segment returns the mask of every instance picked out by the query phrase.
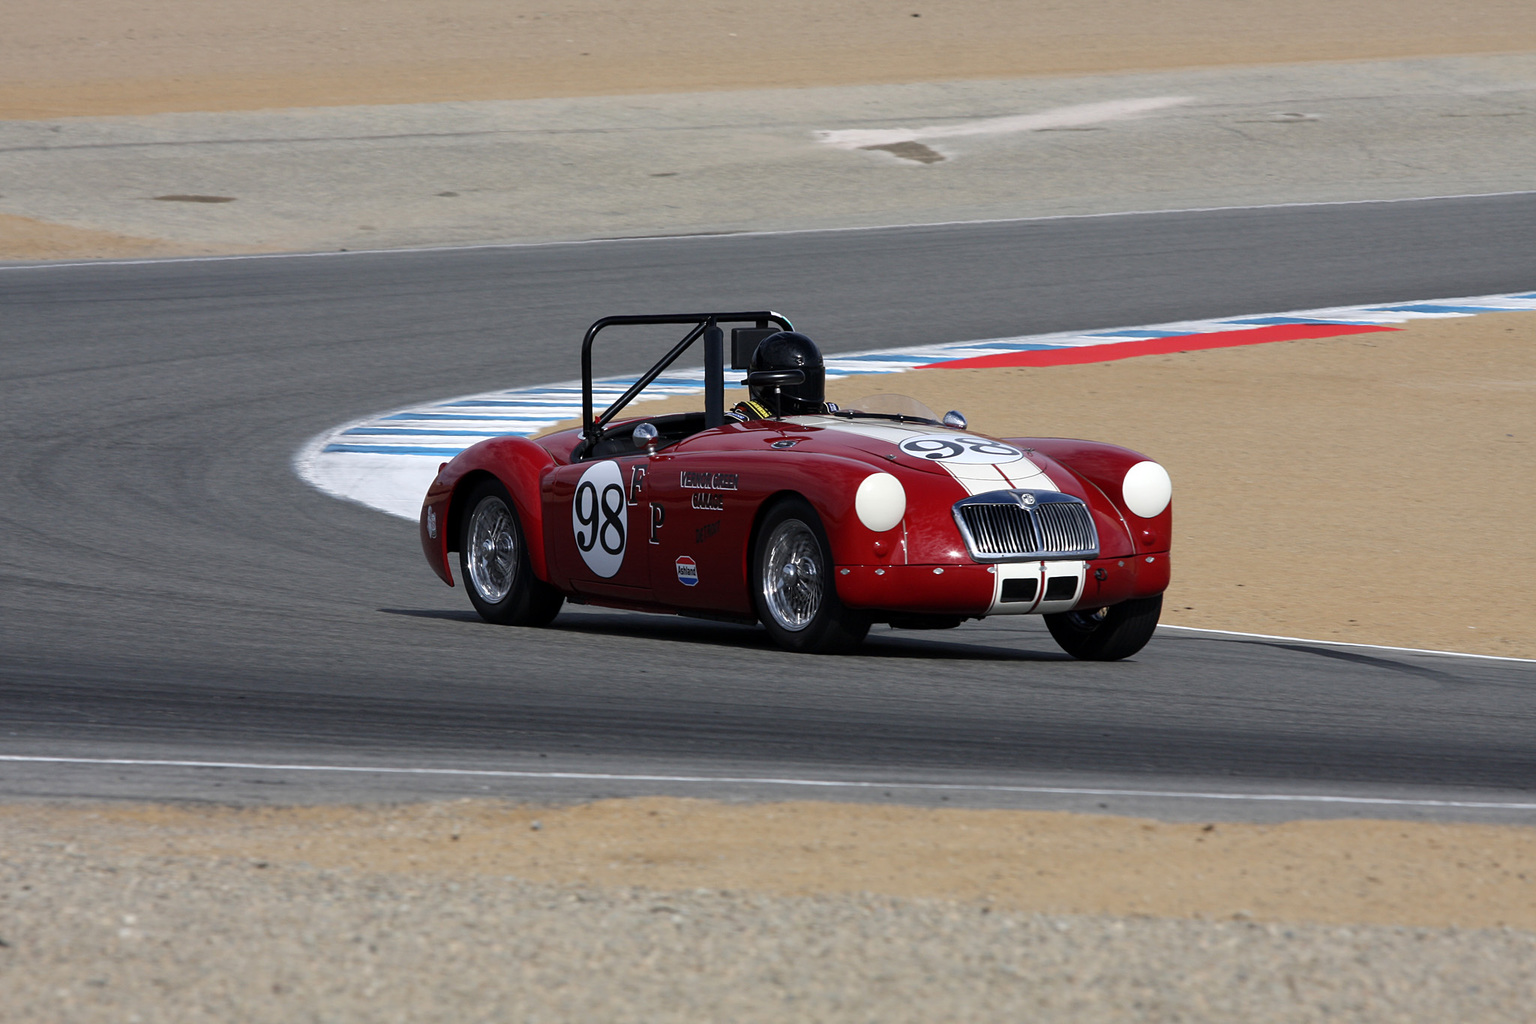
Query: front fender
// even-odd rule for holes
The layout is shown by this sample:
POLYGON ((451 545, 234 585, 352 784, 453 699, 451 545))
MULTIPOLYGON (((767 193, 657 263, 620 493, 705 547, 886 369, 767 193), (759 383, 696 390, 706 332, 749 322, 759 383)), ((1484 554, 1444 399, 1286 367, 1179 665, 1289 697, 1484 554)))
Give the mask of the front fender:
POLYGON ((548 581, 540 488, 543 475, 556 464, 549 452, 528 438, 510 436, 487 439, 472 446, 442 466, 426 494, 420 518, 420 533, 424 553, 431 569, 450 586, 454 585, 447 553, 457 549, 465 493, 484 475, 499 479, 513 500, 524 533, 530 567, 539 579, 548 581))
POLYGON ((1109 516, 1117 521, 1117 534, 1129 543, 1129 550, 1121 551, 1109 545, 1101 525, 1101 555, 1106 557, 1167 551, 1171 549, 1172 529, 1172 500, 1157 514, 1149 518, 1138 515, 1129 508, 1122 490, 1127 471, 1139 463, 1154 461, 1135 451, 1111 444, 1083 440, 1056 438, 1007 438, 1007 443, 1033 450, 1061 467, 1085 484, 1086 498, 1095 512, 1096 520, 1109 516))
POLYGON ((906 564, 910 554, 920 550, 927 561, 930 548, 942 550, 939 561, 961 556, 963 549, 948 508, 966 493, 947 476, 912 471, 903 467, 837 456, 817 455, 815 472, 797 479, 783 489, 798 491, 815 506, 823 522, 836 564, 906 564), (856 511, 856 498, 861 482, 875 474, 892 474, 901 484, 905 499, 905 514, 888 530, 877 532, 865 525, 856 511))

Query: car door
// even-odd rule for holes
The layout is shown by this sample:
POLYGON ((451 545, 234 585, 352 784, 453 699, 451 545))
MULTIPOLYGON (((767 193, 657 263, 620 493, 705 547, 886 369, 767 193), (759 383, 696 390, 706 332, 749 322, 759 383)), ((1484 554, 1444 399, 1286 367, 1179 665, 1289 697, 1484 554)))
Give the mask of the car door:
POLYGON ((639 497, 645 485, 650 458, 643 453, 619 457, 587 460, 554 469, 546 479, 544 495, 547 549, 560 575, 566 577, 574 590, 595 596, 636 603, 651 603, 650 566, 647 549, 649 507, 639 497))
POLYGON ((654 456, 648 469, 642 500, 647 507, 652 528, 647 538, 651 567, 651 586, 658 602, 675 607, 707 610, 736 615, 751 613, 742 554, 752 520, 751 500, 739 490, 740 476, 729 453, 685 451, 654 456))

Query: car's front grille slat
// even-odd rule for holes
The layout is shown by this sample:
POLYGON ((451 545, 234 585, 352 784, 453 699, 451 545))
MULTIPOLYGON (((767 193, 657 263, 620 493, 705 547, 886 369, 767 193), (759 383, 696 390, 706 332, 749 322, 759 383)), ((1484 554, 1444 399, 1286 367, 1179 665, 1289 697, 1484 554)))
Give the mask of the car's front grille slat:
POLYGON ((1097 555, 1097 535, 1088 506, 1079 499, 1057 494, 1032 498, 1025 504, 1015 492, 996 492, 999 500, 987 500, 991 494, 960 501, 955 508, 957 521, 974 558, 991 561, 1035 557, 1093 557, 1097 555))
POLYGON ((1091 546, 1086 527, 1090 524, 1084 522, 1086 509, 1082 506, 1057 503, 1038 506, 1036 517, 1045 535, 1044 549, 1053 552, 1078 551, 1091 546))
POLYGON ((988 551, 1004 552, 1036 550, 1039 546, 1032 518, 1016 505, 975 505, 967 509, 971 527, 979 546, 988 551))

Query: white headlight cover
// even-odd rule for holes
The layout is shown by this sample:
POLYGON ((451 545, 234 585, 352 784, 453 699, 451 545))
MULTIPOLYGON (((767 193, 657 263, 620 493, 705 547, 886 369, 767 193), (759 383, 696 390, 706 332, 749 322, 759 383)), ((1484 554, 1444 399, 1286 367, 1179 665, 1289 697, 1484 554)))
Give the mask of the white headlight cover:
POLYGON ((1143 461, 1134 465, 1127 471, 1122 484, 1122 495, 1125 506, 1136 515, 1143 518, 1153 518, 1166 509, 1171 499, 1171 480, 1166 470, 1159 464, 1149 461, 1143 461))
POLYGON ((859 520, 870 530, 878 533, 887 531, 899 524, 904 516, 906 507, 906 496, 903 486, 895 476, 884 472, 876 472, 865 478, 856 491, 855 508, 859 520))

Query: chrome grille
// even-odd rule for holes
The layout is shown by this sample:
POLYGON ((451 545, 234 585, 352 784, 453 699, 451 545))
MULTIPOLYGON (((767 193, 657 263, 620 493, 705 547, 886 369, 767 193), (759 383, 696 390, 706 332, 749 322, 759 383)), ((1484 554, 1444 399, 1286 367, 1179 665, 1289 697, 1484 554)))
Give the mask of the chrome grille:
POLYGON ((970 532, 974 553, 995 557, 1039 550, 1040 546, 1033 515, 1016 503, 1011 505, 991 504, 975 504, 962 507, 961 513, 970 532))
POLYGON ((1074 503, 1052 503, 1038 505, 1035 514, 1036 522, 1043 537, 1040 549, 1052 553, 1074 553, 1097 548, 1096 536, 1089 511, 1085 505, 1074 503))
POLYGON ((1050 491, 1000 491, 976 495, 958 502, 954 508, 955 518, 972 557, 980 561, 1062 557, 1091 558, 1098 554, 1097 536, 1090 510, 1079 498, 1050 491))

